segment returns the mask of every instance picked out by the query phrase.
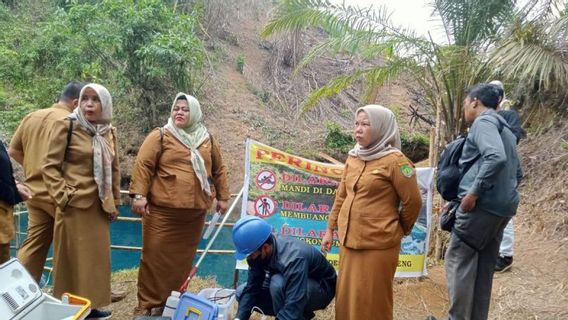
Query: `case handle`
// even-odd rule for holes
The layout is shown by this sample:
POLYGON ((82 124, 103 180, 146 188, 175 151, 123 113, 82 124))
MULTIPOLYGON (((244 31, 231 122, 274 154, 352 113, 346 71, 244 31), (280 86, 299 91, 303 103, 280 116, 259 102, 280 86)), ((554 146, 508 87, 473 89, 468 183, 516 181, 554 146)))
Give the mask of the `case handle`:
POLYGON ((189 320, 189 317, 192 313, 197 315, 199 317, 195 320, 201 320, 202 313, 201 310, 198 309, 194 307, 189 307, 188 309, 187 307, 186 313, 184 319, 185 320, 189 320))

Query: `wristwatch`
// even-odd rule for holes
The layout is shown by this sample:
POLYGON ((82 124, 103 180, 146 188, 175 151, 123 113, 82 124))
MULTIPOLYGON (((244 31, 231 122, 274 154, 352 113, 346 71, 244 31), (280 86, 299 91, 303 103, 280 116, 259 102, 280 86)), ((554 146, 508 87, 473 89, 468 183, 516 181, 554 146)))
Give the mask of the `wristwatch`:
POLYGON ((144 196, 140 194, 135 194, 133 198, 134 198, 134 201, 137 201, 142 199, 143 197, 144 199, 144 196))

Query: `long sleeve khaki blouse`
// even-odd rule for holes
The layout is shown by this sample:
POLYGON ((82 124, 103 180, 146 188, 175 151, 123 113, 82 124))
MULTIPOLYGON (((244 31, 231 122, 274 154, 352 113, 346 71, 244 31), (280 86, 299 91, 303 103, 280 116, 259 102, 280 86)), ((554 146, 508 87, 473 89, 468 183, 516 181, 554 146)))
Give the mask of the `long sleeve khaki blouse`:
POLYGON ((333 207, 328 220, 328 228, 337 229, 341 245, 354 249, 387 249, 399 244, 403 235, 410 232, 418 216, 422 203, 421 195, 418 187, 414 165, 400 151, 375 160, 366 161, 351 156, 347 159, 343 176, 338 189, 333 207))
MULTIPOLYGON (((64 211, 67 206, 78 208, 88 208, 96 201, 100 201, 98 193, 98 186, 95 181, 93 173, 93 159, 92 136, 80 127, 76 120, 74 123, 69 144, 67 144, 70 121, 69 119, 56 120, 50 135, 50 141, 47 154, 42 169, 43 178, 49 194, 59 208, 64 211)), ((108 213, 116 211, 116 206, 120 204, 120 178, 118 144, 116 138, 116 131, 113 127, 104 137, 109 143, 115 154, 112 163, 112 195, 102 202, 103 209, 108 213)))
POLYGON ((208 139, 197 148, 204 160, 211 186, 212 196, 208 196, 202 189, 197 176, 194 171, 190 158, 190 150, 179 141, 167 130, 163 129, 163 139, 161 136, 160 129, 156 128, 147 137, 140 148, 132 174, 129 194, 140 194, 147 197, 149 202, 159 206, 174 208, 209 209, 212 205, 213 199, 222 200, 230 200, 227 173, 227 168, 223 161, 219 144, 214 140, 208 139))

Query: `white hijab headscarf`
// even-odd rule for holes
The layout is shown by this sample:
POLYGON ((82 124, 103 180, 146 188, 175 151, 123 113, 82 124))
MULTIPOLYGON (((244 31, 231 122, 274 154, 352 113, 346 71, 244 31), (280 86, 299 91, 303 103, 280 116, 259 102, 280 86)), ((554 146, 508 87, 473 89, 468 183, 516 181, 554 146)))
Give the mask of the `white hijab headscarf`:
POLYGON ((503 90, 503 94, 499 107, 502 110, 509 110, 511 106, 511 104, 510 100, 507 99, 506 96, 504 85, 501 81, 497 80, 494 80, 489 83, 498 87, 502 90, 503 90))
POLYGON ((100 199, 104 202, 112 193, 112 162, 115 156, 114 151, 107 140, 103 137, 113 128, 110 122, 112 118, 112 99, 110 93, 104 86, 95 83, 91 83, 84 86, 80 92, 79 101, 79 106, 67 118, 77 120, 82 129, 92 136, 93 160, 93 173, 95 181, 98 186, 98 194, 100 199), (93 89, 97 94, 100 100, 102 108, 101 118, 95 123, 89 121, 85 118, 81 108, 81 103, 84 93, 87 88, 93 89))
POLYGON ((202 121, 203 116, 200 105, 197 99, 190 95, 179 92, 176 96, 172 104, 170 113, 172 113, 177 101, 181 97, 185 97, 188 102, 189 110, 189 120, 187 126, 183 128, 177 127, 171 115, 169 118, 167 123, 164 127, 170 132, 185 146, 191 151, 191 161, 194 171, 200 182, 202 190, 208 195, 212 195, 204 160, 198 149, 199 146, 210 137, 206 128, 202 121))
POLYGON ((401 147, 401 140, 395 116, 391 110, 379 105, 366 105, 366 106, 358 108, 355 114, 356 116, 361 112, 365 112, 368 116, 370 122, 372 142, 368 147, 364 148, 357 143, 354 148, 349 151, 349 155, 359 158, 366 161, 378 159, 395 152, 399 152, 401 147))

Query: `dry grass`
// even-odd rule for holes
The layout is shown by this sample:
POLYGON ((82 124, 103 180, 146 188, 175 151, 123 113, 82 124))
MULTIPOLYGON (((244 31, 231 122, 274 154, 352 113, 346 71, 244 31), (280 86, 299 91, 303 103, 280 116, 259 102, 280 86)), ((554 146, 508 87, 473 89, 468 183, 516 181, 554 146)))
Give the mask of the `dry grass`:
MULTIPOLYGON (((445 307, 445 287, 439 283, 439 277, 432 278, 400 280, 395 285, 395 319, 415 319, 427 314, 440 314, 445 307)), ((113 319, 122 320, 132 319, 131 313, 136 304, 136 285, 137 269, 131 269, 117 272, 113 274, 113 289, 126 290, 128 293, 127 297, 122 301, 112 304, 110 308, 113 312, 113 319)), ((196 293, 205 288, 219 287, 213 278, 194 278, 190 285, 189 291, 196 293)), ((334 319, 334 302, 327 309, 316 312, 316 320, 329 320, 334 319)), ((254 314, 251 319, 260 319, 259 314, 254 314)), ((233 309, 232 315, 236 314, 236 303, 233 309)), ((267 319, 274 319, 272 316, 267 319)))
POLYGON ((522 200, 526 207, 532 214, 521 218, 523 223, 527 225, 532 232, 540 233, 545 232, 551 238, 562 239, 568 236, 568 182, 568 150, 564 148, 564 144, 568 139, 568 121, 558 121, 557 125, 551 127, 547 133, 536 136, 530 136, 520 144, 519 150, 523 156, 523 166, 525 173, 525 178, 521 190, 522 200))
MULTIPOLYGON (((515 261, 511 272, 496 275, 493 284, 492 319, 568 319, 568 279, 566 272, 568 265, 568 238, 559 241, 550 238, 545 234, 531 232, 526 224, 516 225, 516 238, 515 261)), ((531 211, 520 212, 520 217, 533 214, 531 211)))
MULTIPOLYGON (((115 290, 123 290, 128 293, 125 299, 111 305, 110 308, 113 312, 113 319, 120 320, 128 320, 132 319, 132 311, 137 304, 136 293, 137 292, 136 283, 138 272, 138 268, 134 269, 129 269, 113 273, 112 278, 112 288, 115 290)), ((219 287, 213 278, 194 278, 191 282, 188 291, 190 292, 197 293, 205 288, 212 288, 219 287)))

